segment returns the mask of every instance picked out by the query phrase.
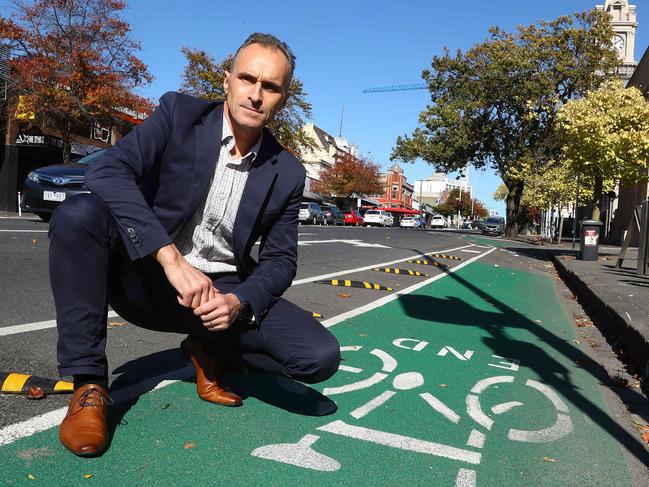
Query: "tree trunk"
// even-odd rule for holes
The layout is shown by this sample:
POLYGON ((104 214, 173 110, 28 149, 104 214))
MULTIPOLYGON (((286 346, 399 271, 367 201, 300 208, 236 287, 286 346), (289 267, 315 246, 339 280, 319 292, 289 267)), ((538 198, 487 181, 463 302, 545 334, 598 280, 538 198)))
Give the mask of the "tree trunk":
POLYGON ((603 190, 603 178, 596 176, 594 180, 594 193, 592 206, 591 219, 599 221, 600 217, 601 209, 601 202, 603 190))
POLYGON ((71 159, 71 122, 66 122, 64 130, 62 132, 63 151, 62 156, 62 162, 65 164, 69 163, 71 159))
POLYGON ((524 183, 521 181, 515 181, 517 182, 504 183, 508 189, 508 194, 506 200, 506 233, 507 237, 513 238, 517 237, 519 228, 519 222, 518 222, 520 210, 520 203, 524 187, 524 183))

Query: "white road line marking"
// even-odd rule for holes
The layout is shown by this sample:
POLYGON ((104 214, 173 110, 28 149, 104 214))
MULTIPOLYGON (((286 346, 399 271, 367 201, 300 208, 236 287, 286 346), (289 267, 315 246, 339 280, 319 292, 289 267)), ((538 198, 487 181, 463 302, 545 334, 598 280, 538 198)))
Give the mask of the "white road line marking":
MULTIPOLYGON (((349 269, 333 273, 300 279, 293 281, 292 286, 294 286, 312 282, 318 280, 333 278, 341 275, 359 272, 372 269, 378 267, 387 267, 394 264, 425 257, 427 254, 418 254, 415 255, 392 261, 375 264, 353 269, 349 269)), ((450 249, 435 251, 437 253, 447 253, 474 246, 472 244, 462 246, 450 249)))
MULTIPOLYGON (((0 430, 0 445, 6 445, 12 443, 17 440, 51 428, 59 425, 66 414, 67 406, 59 409, 52 411, 6 427, 0 430)), ((111 389, 111 397, 114 403, 119 403, 140 396, 148 391, 160 389, 166 386, 184 379, 190 377, 194 371, 193 367, 189 366, 155 376, 133 385, 113 391, 111 389), (175 377, 171 381, 169 377, 175 377)))
POLYGON ((350 425, 341 420, 337 420, 318 428, 319 431, 324 431, 336 434, 403 450, 433 455, 456 460, 464 461, 468 463, 478 465, 482 459, 480 453, 441 444, 427 441, 391 433, 350 425))
POLYGON ((469 438, 467 442, 467 446, 470 446, 476 448, 483 448, 486 439, 485 434, 477 430, 473 429, 470 434, 469 438))
POLYGON ((448 271, 413 285, 360 307, 323 321, 322 324, 326 327, 330 327, 335 325, 352 317, 359 315, 395 300, 404 295, 409 294, 431 283, 441 279, 482 258, 494 251, 495 247, 482 254, 465 261, 457 266, 449 269, 448 271))
MULTIPOLYGON (((0 327, 0 336, 12 335, 15 334, 52 328, 56 327, 56 320, 48 320, 44 321, 19 325, 4 327, 0 327)), ((108 311, 108 318, 112 318, 119 317, 117 313, 113 311, 108 311)))
POLYGON ((363 417, 378 407, 382 405, 389 399, 397 393, 393 391, 388 390, 356 409, 350 413, 352 417, 358 419, 363 417))
POLYGON ((481 253, 481 251, 472 250, 464 249, 465 250, 460 250, 461 252, 470 253, 481 253))
POLYGON ((0 229, 0 232, 7 233, 46 233, 49 231, 47 230, 16 230, 0 229))
POLYGON ((468 469, 462 468, 458 472, 455 485, 457 487, 476 487, 476 471, 468 469))
POLYGON ((339 371, 343 371, 353 373, 359 373, 363 371, 363 369, 345 365, 340 365, 339 367, 339 371))
POLYGON ((434 396, 429 393, 423 393, 419 395, 423 399, 434 409, 445 417, 450 421, 456 425, 460 420, 460 416, 456 413, 434 396))
POLYGON ((518 406, 523 406, 524 404, 518 401, 510 401, 512 402, 501 403, 503 404, 494 405, 491 409, 491 413, 498 415, 505 413, 518 406))
POLYGON ((366 388, 376 384, 380 382, 388 376, 386 374, 378 372, 373 375, 367 379, 356 382, 349 384, 337 387, 327 388, 323 389, 322 394, 326 396, 350 392, 366 388))

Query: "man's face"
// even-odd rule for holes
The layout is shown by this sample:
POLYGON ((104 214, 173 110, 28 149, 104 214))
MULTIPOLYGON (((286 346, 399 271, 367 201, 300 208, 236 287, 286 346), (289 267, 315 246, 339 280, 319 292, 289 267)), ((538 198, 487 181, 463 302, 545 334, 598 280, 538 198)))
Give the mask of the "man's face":
POLYGON ((231 72, 225 72, 224 88, 226 93, 226 101, 227 113, 234 130, 239 129, 254 131, 258 131, 269 122, 276 113, 283 108, 287 101, 290 69, 289 61, 281 51, 256 44, 250 44, 240 51, 231 72))

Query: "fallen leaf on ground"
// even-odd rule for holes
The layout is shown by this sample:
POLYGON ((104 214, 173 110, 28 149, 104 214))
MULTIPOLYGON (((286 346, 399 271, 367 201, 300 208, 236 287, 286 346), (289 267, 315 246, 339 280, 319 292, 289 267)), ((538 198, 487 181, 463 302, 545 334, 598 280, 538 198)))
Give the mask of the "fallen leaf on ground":
POLYGON ((536 325, 537 324, 541 324, 543 322, 540 320, 535 320, 536 325))
POLYGON ((37 244, 37 240, 36 239, 32 239, 31 243, 33 244, 31 245, 35 245, 37 244))
POLYGON ((615 387, 626 387, 628 384, 628 380, 624 378, 617 376, 610 379, 615 387))
POLYGON ((28 475, 27 473, 27 478, 30 480, 35 480, 36 478, 33 474, 29 473, 28 475))
POLYGON ((43 390, 39 387, 35 386, 31 386, 28 390, 26 396, 28 399, 37 400, 45 398, 45 394, 43 390))
POLYGON ((572 343, 578 344, 582 343, 580 341, 575 339, 576 340, 572 340, 572 343))
POLYGON ((587 319, 579 319, 581 320, 576 320, 576 326, 579 327, 589 327, 593 326, 593 322, 587 319))
POLYGON ((164 410, 168 409, 171 405, 170 403, 164 403, 161 407, 162 410, 164 410))
POLYGON ((191 449, 196 447, 196 444, 194 443, 189 442, 185 442, 183 446, 184 449, 191 449))
POLYGON ((647 444, 649 444, 649 432, 645 432, 641 434, 642 438, 645 442, 647 444))
POLYGON ((553 457, 544 456, 543 459, 546 462, 552 462, 552 463, 556 462, 556 459, 552 458, 553 457))
POLYGON ((369 335, 366 333, 360 333, 359 336, 363 337, 367 337, 369 335))
POLYGON ((108 324, 108 328, 121 327, 125 326, 128 324, 125 322, 109 322, 108 324))
POLYGON ((342 298, 346 299, 351 297, 352 295, 348 293, 340 293, 337 295, 341 298, 342 298))
POLYGON ((447 387, 447 384, 437 384, 441 387, 447 387))
POLYGON ((89 479, 93 477, 93 475, 91 474, 84 474, 84 478, 87 479, 89 479))

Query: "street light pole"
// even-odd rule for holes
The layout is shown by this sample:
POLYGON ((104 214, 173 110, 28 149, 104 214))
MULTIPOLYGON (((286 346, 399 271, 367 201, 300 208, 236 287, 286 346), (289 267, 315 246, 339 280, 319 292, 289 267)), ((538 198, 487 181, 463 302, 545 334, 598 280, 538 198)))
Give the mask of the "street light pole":
POLYGON ((459 231, 460 227, 461 209, 462 201, 462 187, 460 184, 459 191, 460 189, 459 197, 459 201, 457 217, 457 228, 459 231))

